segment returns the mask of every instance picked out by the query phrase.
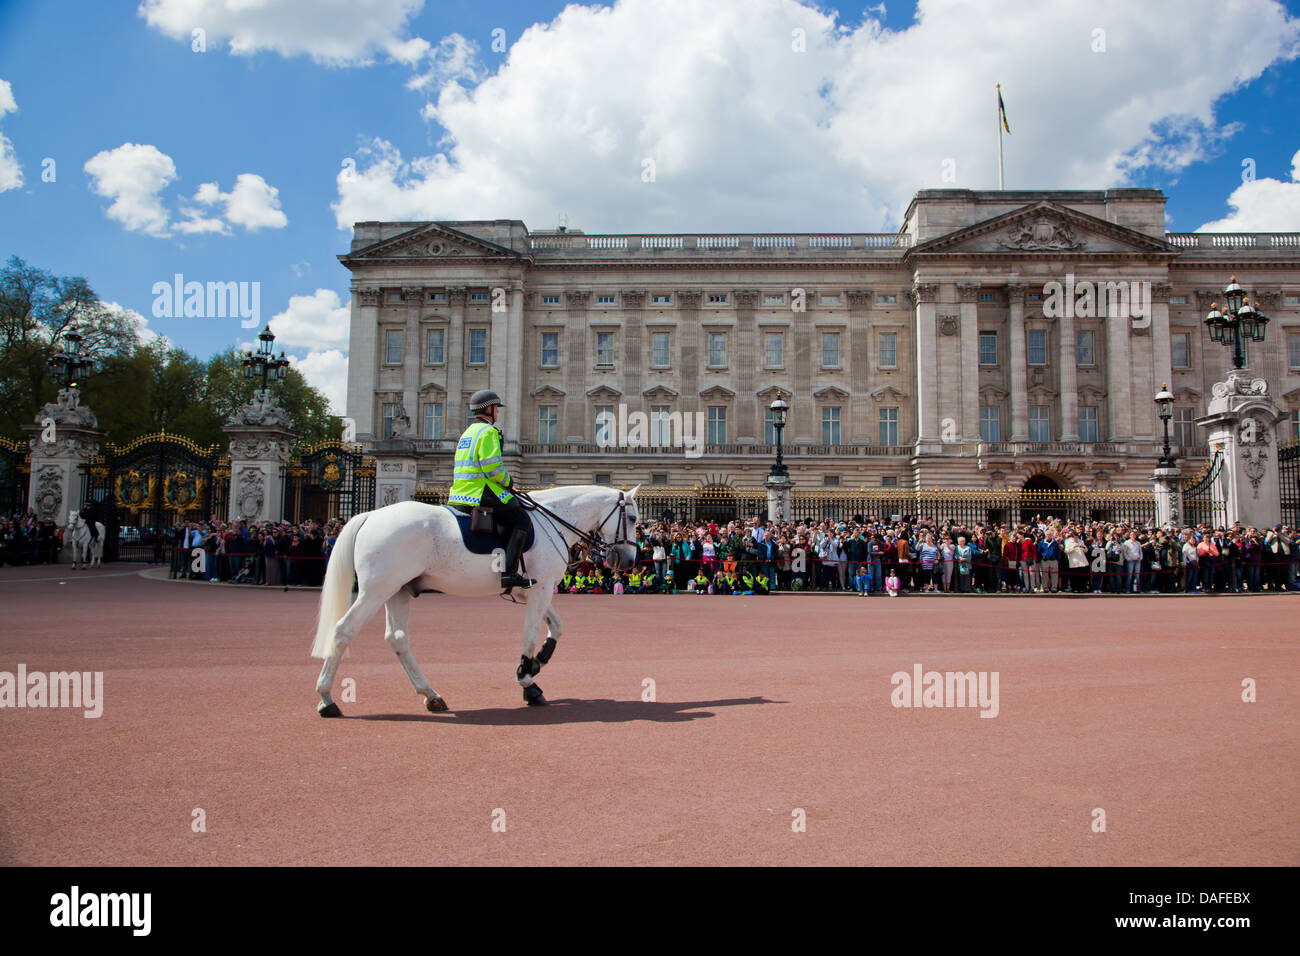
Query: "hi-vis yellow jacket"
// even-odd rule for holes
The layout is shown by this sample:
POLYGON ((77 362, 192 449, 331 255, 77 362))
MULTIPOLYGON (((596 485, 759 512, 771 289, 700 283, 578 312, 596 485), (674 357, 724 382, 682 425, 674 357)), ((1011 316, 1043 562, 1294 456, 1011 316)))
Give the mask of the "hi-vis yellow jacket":
POLYGON ((483 421, 475 421, 469 425, 459 440, 455 453, 453 480, 448 499, 448 504, 477 506, 481 503, 484 489, 489 487, 503 504, 514 498, 509 490, 511 479, 503 463, 500 431, 493 425, 483 421))

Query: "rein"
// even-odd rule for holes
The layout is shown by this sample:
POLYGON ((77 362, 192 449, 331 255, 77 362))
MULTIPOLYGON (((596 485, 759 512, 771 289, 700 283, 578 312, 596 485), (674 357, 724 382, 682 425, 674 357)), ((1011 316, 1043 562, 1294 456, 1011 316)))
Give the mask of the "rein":
POLYGON ((513 493, 520 499, 525 510, 540 512, 553 522, 559 524, 578 536, 579 542, 585 545, 588 552, 598 560, 603 561, 605 557, 605 550, 608 544, 616 545, 630 543, 626 533, 626 517, 627 505, 625 493, 620 491, 617 501, 601 522, 592 531, 584 531, 536 501, 525 491, 517 490, 513 493), (619 516, 617 536, 612 542, 605 541, 602 536, 604 526, 616 512, 619 516))

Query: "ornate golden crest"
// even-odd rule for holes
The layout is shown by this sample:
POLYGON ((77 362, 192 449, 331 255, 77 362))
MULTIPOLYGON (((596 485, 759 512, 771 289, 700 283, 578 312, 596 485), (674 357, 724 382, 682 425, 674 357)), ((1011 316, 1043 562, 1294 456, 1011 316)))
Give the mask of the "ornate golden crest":
POLYGON ((164 488, 164 500, 168 508, 181 512, 198 509, 203 485, 203 479, 184 470, 180 470, 167 476, 164 488))
POLYGON ((125 474, 117 476, 115 491, 119 506, 133 512, 137 512, 148 506, 153 497, 154 477, 142 475, 138 470, 132 469, 125 474))
POLYGON ((327 457, 327 462, 323 472, 322 484, 326 486, 334 486, 340 483, 341 477, 341 473, 338 464, 338 455, 330 453, 327 457))

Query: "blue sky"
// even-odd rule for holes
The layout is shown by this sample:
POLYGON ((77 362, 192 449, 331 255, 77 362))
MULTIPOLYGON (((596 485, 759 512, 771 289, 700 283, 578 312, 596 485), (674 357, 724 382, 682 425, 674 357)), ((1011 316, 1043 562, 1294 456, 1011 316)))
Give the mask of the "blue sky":
POLYGON ((203 356, 253 337, 236 319, 155 317, 153 285, 181 272, 187 280, 259 282, 262 321, 278 315, 276 330, 313 382, 341 397, 348 275, 335 259, 351 241, 345 224, 360 219, 521 218, 533 228, 553 228, 561 218, 586 231, 892 231, 916 188, 995 186, 994 82, 1002 82, 1012 130, 1006 141, 1008 187, 1154 186, 1166 191, 1170 229, 1300 230, 1300 24, 1296 7, 1262 0, 1222 3, 921 2, 812 7, 789 0, 627 0, 603 9, 547 3, 393 0, 273 0, 253 8, 218 0, 54 0, 0 3, 0 251, 60 274, 84 274, 102 298, 141 314, 150 329, 203 356), (205 29, 206 51, 192 50, 194 27, 205 29), (656 163, 653 183, 641 177, 646 158, 656 163), (946 159, 958 171, 955 181, 942 179, 946 159))

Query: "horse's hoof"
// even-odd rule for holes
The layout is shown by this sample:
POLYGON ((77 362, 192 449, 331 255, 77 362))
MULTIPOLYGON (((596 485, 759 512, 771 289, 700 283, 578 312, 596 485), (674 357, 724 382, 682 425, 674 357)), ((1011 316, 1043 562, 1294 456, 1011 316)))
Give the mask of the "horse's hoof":
POLYGON ((322 706, 318 707, 318 713, 321 718, 337 718, 342 717, 342 712, 336 703, 332 702, 326 706, 322 706))
POLYGON ((427 699, 426 706, 429 711, 435 713, 448 711, 449 707, 445 699, 435 696, 427 699))
POLYGON ((523 689, 523 700, 530 706, 544 706, 548 704, 539 686, 535 684, 531 684, 523 689))

